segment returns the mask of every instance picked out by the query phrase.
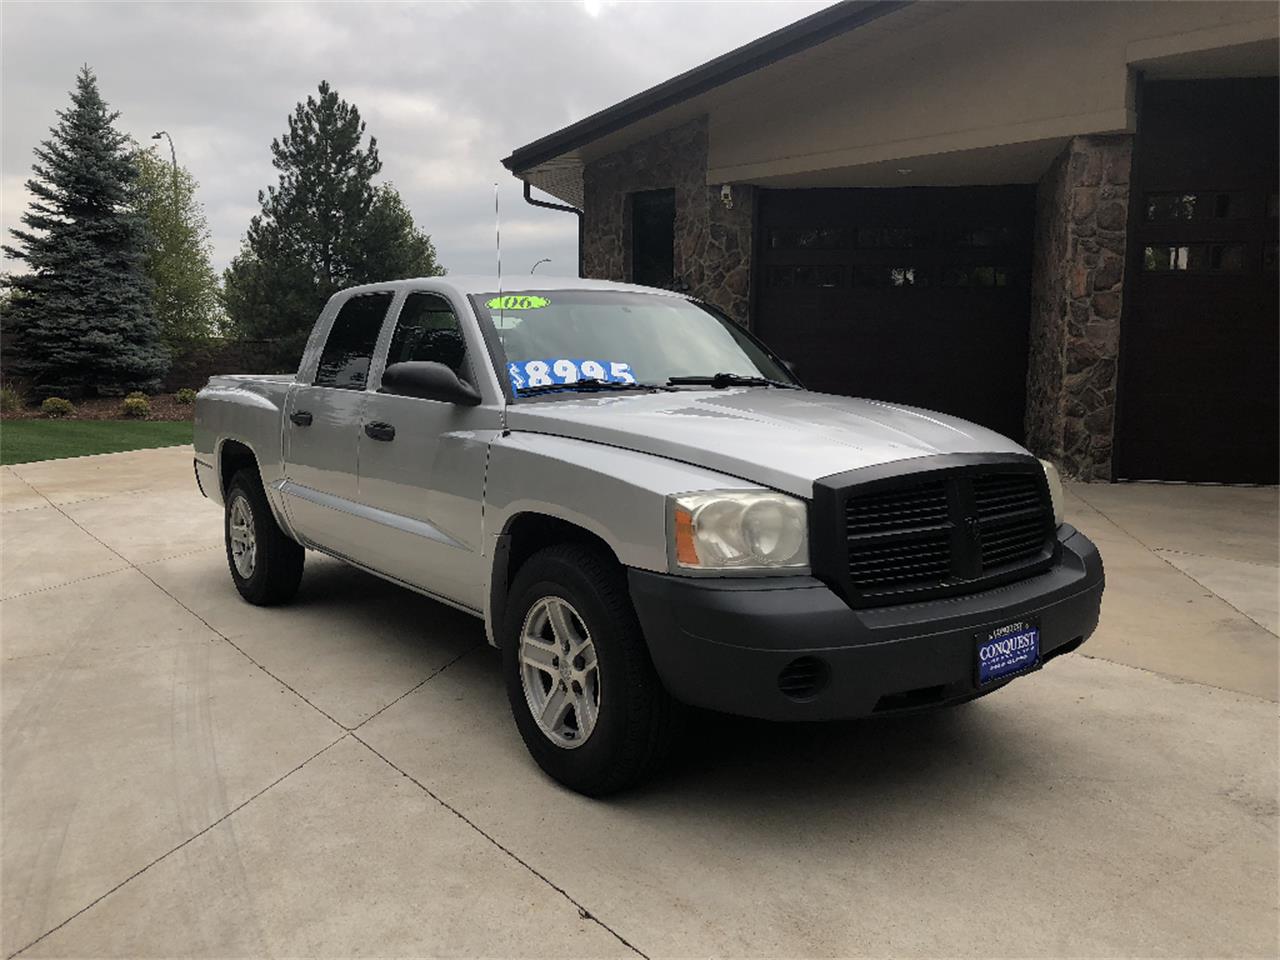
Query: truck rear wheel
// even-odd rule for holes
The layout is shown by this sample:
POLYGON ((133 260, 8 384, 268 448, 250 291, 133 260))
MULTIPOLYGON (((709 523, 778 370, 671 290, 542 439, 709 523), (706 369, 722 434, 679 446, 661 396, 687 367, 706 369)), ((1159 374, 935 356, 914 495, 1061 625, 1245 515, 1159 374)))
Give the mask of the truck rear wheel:
POLYGON ((513 583, 501 637, 505 683, 515 722, 530 754, 547 774, 577 792, 599 797, 629 786, 649 775, 664 759, 673 740, 680 709, 665 690, 654 669, 619 566, 599 550, 586 545, 564 544, 539 551, 522 566, 513 583))
POLYGON ((302 576, 305 550, 284 533, 277 524, 256 471, 243 469, 235 473, 226 493, 224 528, 227 558, 232 579, 242 597, 255 605, 267 606, 287 603, 296 593, 302 576))

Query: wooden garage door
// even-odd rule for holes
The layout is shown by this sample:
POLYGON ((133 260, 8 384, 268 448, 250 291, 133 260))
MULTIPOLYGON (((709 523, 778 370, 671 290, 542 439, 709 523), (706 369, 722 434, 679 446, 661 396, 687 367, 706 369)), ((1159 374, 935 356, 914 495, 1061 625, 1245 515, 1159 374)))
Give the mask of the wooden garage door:
POLYGON ((1276 483, 1280 456, 1277 370, 1280 363, 1280 299, 1277 294, 1278 95, 1277 79, 1148 82, 1142 89, 1130 222, 1133 239, 1126 284, 1126 314, 1123 321, 1116 470, 1117 478, 1276 483))
POLYGON ((909 404, 961 416, 1019 439, 1023 433, 1034 187, 763 190, 760 202, 755 330, 795 367, 799 376, 811 389, 909 404))

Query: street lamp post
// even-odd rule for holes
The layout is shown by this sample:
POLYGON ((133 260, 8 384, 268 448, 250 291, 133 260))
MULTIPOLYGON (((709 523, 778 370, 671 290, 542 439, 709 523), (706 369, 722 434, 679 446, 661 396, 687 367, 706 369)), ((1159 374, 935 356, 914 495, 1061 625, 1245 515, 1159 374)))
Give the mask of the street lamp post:
POLYGON ((171 152, 172 176, 172 189, 175 226, 179 218, 179 202, 178 169, 176 159, 176 152, 171 135, 164 129, 153 134, 151 139, 158 140, 162 137, 168 140, 171 152))

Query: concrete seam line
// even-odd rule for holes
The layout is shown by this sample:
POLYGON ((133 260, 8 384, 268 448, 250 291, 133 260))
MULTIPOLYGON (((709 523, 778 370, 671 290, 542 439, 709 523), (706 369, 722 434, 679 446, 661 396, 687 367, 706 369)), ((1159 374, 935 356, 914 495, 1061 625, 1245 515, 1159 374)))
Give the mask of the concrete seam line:
POLYGON ((273 673, 251 656, 231 639, 216 628, 203 617, 175 596, 139 566, 131 561, 94 534, 68 514, 57 504, 50 505, 83 532, 118 557, 152 584, 175 603, 248 660, 252 664, 344 731, 349 730, 346 726, 307 698, 291 685, 273 673))
POLYGON ((1080 649, 1073 651, 1072 655, 1126 669, 1138 671, 1167 682, 1198 686, 1239 698, 1243 698, 1265 704, 1274 704, 1278 702, 1268 697, 1227 687, 1201 680, 1181 676, 1112 659, 1080 649))
POLYGON ((120 573, 133 569, 133 565, 126 563, 128 565, 99 573, 77 578, 49 586, 26 591, 11 595, 0 597, 1 601, 9 601, 57 590, 61 588, 120 573))
POLYGON ((353 727, 347 728, 351 732, 357 731, 384 712, 423 687, 423 686, 460 660, 484 646, 482 642, 476 642, 435 670, 412 687, 371 714, 353 727))
POLYGON ((1271 629, 1200 581, 1174 564, 1160 553, 1162 549, 1153 548, 1143 540, 1123 526, 1100 508, 1087 500, 1083 501, 1105 519, 1112 524, 1171 569, 1204 590, 1208 591, 1211 595, 1272 636, 1277 636, 1271 629))
POLYGON ((1152 548, 1154 552, 1162 554, 1167 553, 1182 556, 1221 560, 1228 562, 1260 567, 1272 570, 1277 570, 1277 563, 1271 562, 1251 560, 1245 560, 1233 557, 1227 557, 1216 554, 1197 553, 1197 552, 1166 547, 1152 548))
POLYGON ((639 957, 649 960, 648 956, 589 910, 569 893, 532 865, 505 846, 459 810, 444 800, 419 780, 397 765, 353 731, 350 736, 435 801, 463 822, 508 857, 513 860, 562 896, 578 910, 580 916, 595 923, 639 957))
POLYGON ((344 732, 342 735, 254 794, 193 835, 154 859, 71 915, 32 941, 8 956, 7 960, 12 960, 65 926, 86 912, 140 875, 224 822, 233 815, 350 735, 344 732))
POLYGON ((265 674, 337 726, 340 730, 349 731, 348 727, 309 699, 293 686, 275 674, 250 655, 238 644, 215 627, 190 607, 175 596, 153 578, 140 568, 135 566, 135 570, 174 602, 265 674))

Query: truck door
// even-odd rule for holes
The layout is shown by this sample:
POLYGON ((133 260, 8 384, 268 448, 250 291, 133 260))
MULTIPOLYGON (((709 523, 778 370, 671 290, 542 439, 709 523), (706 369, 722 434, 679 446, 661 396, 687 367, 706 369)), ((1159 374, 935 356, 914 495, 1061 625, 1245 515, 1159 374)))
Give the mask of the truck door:
MULTIPOLYGON (((391 394, 381 390, 368 393, 359 440, 359 499, 370 511, 358 558, 366 565, 430 592, 477 610, 483 608, 481 559, 483 486, 488 441, 501 424, 501 410, 494 404, 467 406, 391 394)), ((477 350, 468 350, 465 333, 449 300, 436 293, 415 290, 405 297, 388 343, 386 365, 406 361, 435 361, 449 366, 463 381, 477 383, 471 364, 485 362, 477 350)))
POLYGON ((377 292, 352 297, 344 302, 333 320, 311 382, 294 389, 284 419, 286 479, 282 489, 292 525, 298 534, 315 546, 350 557, 358 542, 360 524, 353 514, 357 493, 357 460, 362 408, 365 402, 369 369, 381 325, 394 296, 393 292, 377 292))

